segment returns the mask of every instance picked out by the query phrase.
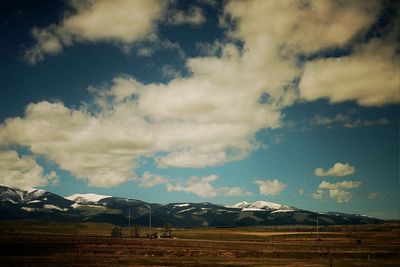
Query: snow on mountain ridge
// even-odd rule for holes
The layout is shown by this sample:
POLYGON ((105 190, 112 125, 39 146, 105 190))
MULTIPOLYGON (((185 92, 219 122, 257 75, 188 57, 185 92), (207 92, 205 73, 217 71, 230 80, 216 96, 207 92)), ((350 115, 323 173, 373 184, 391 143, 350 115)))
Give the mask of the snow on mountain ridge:
POLYGON ((188 203, 182 203, 180 204, 175 204, 174 207, 186 207, 191 205, 188 203))
POLYGON ((245 201, 241 202, 235 204, 231 206, 227 206, 227 207, 238 208, 242 208, 246 207, 251 203, 249 203, 245 201))
POLYGON ((31 194, 35 194, 36 196, 40 196, 47 192, 48 191, 42 190, 44 189, 29 188, 25 190, 27 193, 31 194))
POLYGON ((284 205, 276 203, 264 201, 257 201, 250 203, 243 201, 227 207, 234 208, 242 209, 242 211, 255 211, 268 210, 266 211, 275 210, 293 210, 296 208, 286 205, 284 205))
MULTIPOLYGON (((1 193, 0 198, 3 201, 8 201, 15 204, 23 204, 43 197, 48 192, 42 189, 31 188, 25 189, 13 188, 5 186, 1 186, 5 188, 3 188, 1 193)), ((45 200, 45 198, 42 199, 45 200)))
POLYGON ((90 202, 97 202, 105 198, 111 197, 111 196, 95 194, 92 193, 82 194, 77 193, 79 194, 75 194, 65 197, 67 199, 78 203, 83 204, 90 202))

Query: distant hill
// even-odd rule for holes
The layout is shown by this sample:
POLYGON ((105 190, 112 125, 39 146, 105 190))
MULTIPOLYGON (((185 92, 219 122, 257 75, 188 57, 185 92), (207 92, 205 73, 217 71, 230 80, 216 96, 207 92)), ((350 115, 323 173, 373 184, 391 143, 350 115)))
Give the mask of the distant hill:
POLYGON ((131 215, 131 224, 148 225, 149 205, 151 209, 153 226, 163 226, 167 223, 177 227, 222 226, 245 226, 268 225, 315 225, 318 216, 320 225, 363 224, 383 222, 378 219, 356 214, 346 214, 333 212, 317 213, 286 205, 263 201, 249 202, 241 202, 231 206, 222 206, 207 202, 199 203, 172 203, 166 204, 148 203, 140 200, 92 194, 75 194, 66 198, 41 189, 21 190, 0 185, 0 220, 31 219, 44 220, 105 222, 123 226, 128 224, 128 216, 131 215))

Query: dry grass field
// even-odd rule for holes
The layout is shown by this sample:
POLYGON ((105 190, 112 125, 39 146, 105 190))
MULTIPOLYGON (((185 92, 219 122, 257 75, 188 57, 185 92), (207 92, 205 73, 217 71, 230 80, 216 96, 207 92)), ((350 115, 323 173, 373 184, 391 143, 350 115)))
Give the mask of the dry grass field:
MULTIPOLYGON (((177 229, 173 230, 174 239, 118 238, 110 237, 111 229, 115 226, 107 224, 79 223, 0 222, 0 258, 1 266, 245 266, 400 266, 400 229, 398 224, 393 224, 335 227, 321 229, 320 240, 316 240, 315 228, 309 227, 272 227, 226 228, 177 229)), ((145 233, 147 229, 143 228, 140 232, 145 233)), ((128 228, 122 231, 128 234, 128 228)))

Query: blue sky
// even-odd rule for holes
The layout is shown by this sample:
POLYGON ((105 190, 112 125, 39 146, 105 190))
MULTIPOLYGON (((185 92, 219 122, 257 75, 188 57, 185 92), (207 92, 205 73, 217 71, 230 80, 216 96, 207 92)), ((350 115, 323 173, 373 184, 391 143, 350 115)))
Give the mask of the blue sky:
POLYGON ((4 40, 1 44, 0 79, 0 184, 22 188, 39 187, 64 196, 76 193, 95 193, 133 198, 160 203, 194 201, 230 204, 242 201, 263 200, 287 204, 314 211, 334 211, 363 214, 388 219, 400 219, 399 144, 399 4, 394 1, 217 1, 208 0, 188 1, 97 1, 6 1, 1 4, 0 30, 4 40))

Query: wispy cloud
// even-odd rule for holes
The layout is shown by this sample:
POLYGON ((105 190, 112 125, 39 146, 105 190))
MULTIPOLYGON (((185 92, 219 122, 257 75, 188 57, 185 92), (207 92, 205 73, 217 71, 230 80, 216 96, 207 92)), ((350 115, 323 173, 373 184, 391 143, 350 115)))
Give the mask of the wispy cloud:
POLYGON ((333 117, 322 116, 320 115, 315 116, 312 120, 312 124, 319 125, 323 125, 327 127, 331 128, 333 125, 338 124, 346 128, 369 127, 375 126, 378 125, 384 125, 389 124, 389 120, 386 118, 382 118, 375 120, 357 118, 353 118, 352 116, 345 114, 340 113, 333 117))
POLYGON ((344 188, 345 189, 358 188, 362 183, 359 181, 344 181, 333 183, 332 183, 324 181, 320 183, 319 188, 320 189, 327 189, 331 190, 336 189, 340 189, 344 188))
POLYGON ((191 25, 198 26, 206 22, 205 16, 203 10, 199 7, 193 6, 192 5, 186 13, 182 10, 180 10, 172 9, 168 11, 166 22, 169 24, 174 25, 190 24, 191 25))
POLYGON ((143 187, 147 187, 147 188, 156 186, 157 185, 164 184, 170 181, 170 179, 165 178, 159 175, 148 172, 145 172, 140 179, 140 186, 143 187))
POLYGON ((174 192, 172 191, 191 193, 205 198, 208 197, 215 197, 219 195, 228 196, 244 196, 251 195, 251 192, 246 191, 244 188, 238 187, 222 187, 216 188, 211 184, 219 177, 216 175, 209 175, 211 176, 198 177, 194 177, 196 176, 190 177, 187 181, 179 182, 172 182, 167 184, 167 192, 174 192))
POLYGON ((374 192, 373 193, 369 193, 368 195, 368 199, 375 200, 380 198, 382 196, 378 193, 374 192))

